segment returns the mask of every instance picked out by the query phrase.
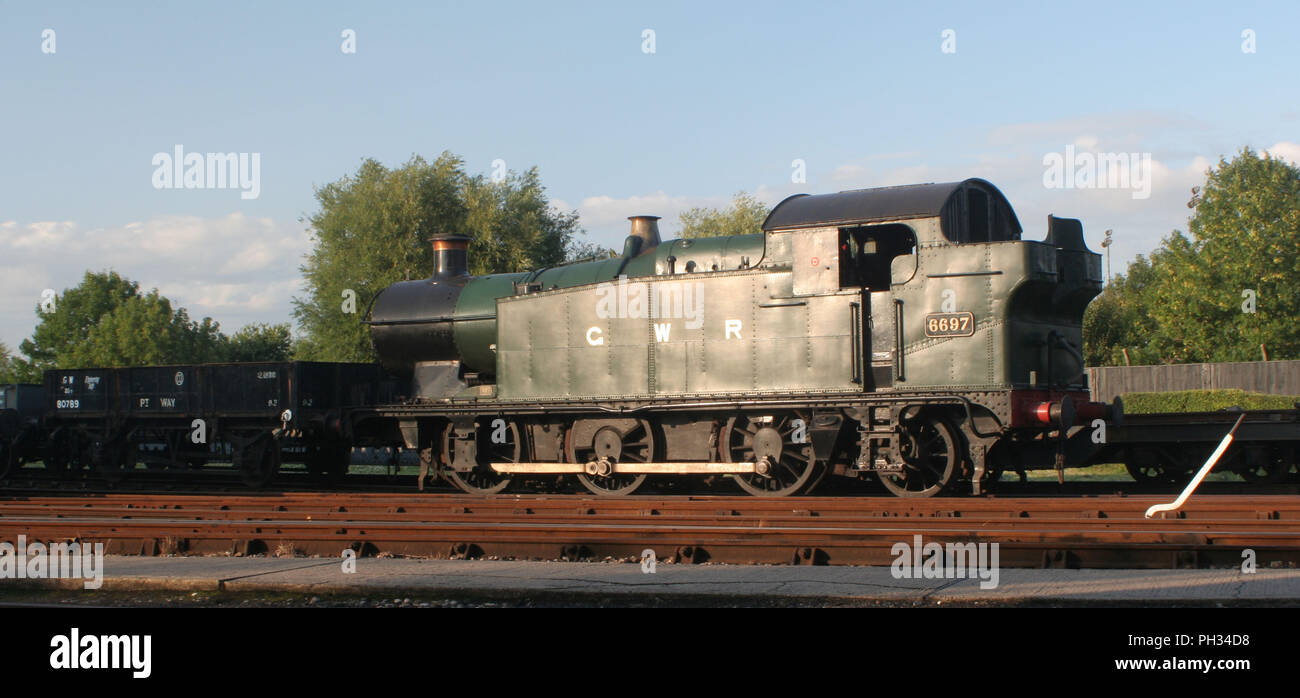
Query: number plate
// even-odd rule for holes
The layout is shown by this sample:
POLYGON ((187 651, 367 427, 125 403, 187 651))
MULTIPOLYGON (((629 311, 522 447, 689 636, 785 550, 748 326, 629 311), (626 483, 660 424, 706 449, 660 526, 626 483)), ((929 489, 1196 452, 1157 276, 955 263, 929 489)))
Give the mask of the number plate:
POLYGON ((925 319, 925 335, 929 337, 955 337, 970 336, 974 334, 975 324, 972 312, 956 312, 954 313, 939 313, 927 315, 925 319))

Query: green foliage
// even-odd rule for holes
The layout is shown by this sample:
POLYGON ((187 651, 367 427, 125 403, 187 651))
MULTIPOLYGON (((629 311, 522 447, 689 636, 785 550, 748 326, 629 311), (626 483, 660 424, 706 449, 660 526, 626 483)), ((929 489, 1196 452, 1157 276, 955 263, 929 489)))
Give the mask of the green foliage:
POLYGON ((1246 147, 1231 162, 1221 159, 1217 167, 1208 172, 1205 186, 1194 190, 1188 235, 1176 230, 1145 260, 1139 257, 1091 307, 1085 317, 1086 357, 1092 365, 1122 365, 1121 348, 1128 346, 1132 363, 1180 363, 1260 360, 1260 344, 1267 346, 1270 359, 1300 359, 1300 248, 1300 168, 1266 154, 1263 158, 1246 147), (1244 290, 1255 292, 1256 313, 1243 312, 1244 290))
POLYGON ((469 259, 471 275, 520 271, 561 263, 571 253, 574 235, 579 232, 576 213, 556 212, 549 204, 535 167, 521 174, 512 171, 500 182, 464 173, 464 160, 445 151, 433 164, 416 155, 400 167, 391 169, 370 158, 364 161, 356 173, 316 189, 319 210, 309 218, 316 244, 302 268, 306 283, 306 296, 294 299, 294 314, 303 335, 293 352, 297 360, 372 361, 374 357, 367 327, 363 324, 369 304, 381 290, 396 281, 429 277, 433 264, 428 238, 435 233, 458 233, 470 236, 469 259), (355 312, 346 312, 344 293, 355 293, 355 312))
POLYGON ((564 263, 571 263, 611 258, 618 255, 618 251, 593 242, 575 240, 571 242, 565 258, 564 263))
POLYGON ((51 368, 107 367, 218 361, 224 357, 224 338, 217 324, 208 318, 193 322, 184 308, 173 310, 171 302, 154 291, 141 295, 138 284, 110 271, 96 273, 88 271, 81 284, 56 296, 54 309, 37 308, 38 323, 31 338, 21 343, 21 350, 29 358, 20 362, 19 373, 24 380, 39 381, 42 371, 51 368))
POLYGON ((27 367, 21 360, 13 356, 8 346, 0 341, 0 384, 27 382, 31 382, 26 374, 27 367))
POLYGON ((216 362, 224 359, 224 336, 220 333, 218 324, 207 318, 193 322, 184 308, 173 310, 171 302, 155 289, 146 295, 130 297, 102 317, 85 338, 59 357, 56 364, 63 368, 134 366, 216 362))
POLYGON ((469 251, 471 275, 526 271, 563 262, 572 248, 574 238, 580 231, 576 212, 558 212, 550 206, 535 166, 520 175, 511 171, 502 182, 493 182, 483 175, 477 175, 467 180, 463 195, 468 210, 461 232, 472 236, 469 251))
POLYGON ((54 368, 111 367, 244 361, 285 361, 289 354, 289 325, 249 325, 228 339, 210 317, 194 322, 185 308, 176 308, 155 289, 141 295, 138 284, 111 271, 86 273, 81 283, 57 296, 53 310, 36 309, 40 320, 31 338, 21 344, 26 360, 9 357, 7 349, 0 344, 0 382, 41 382, 43 370, 54 368))
POLYGON ((769 212, 769 208, 747 193, 742 191, 735 195, 729 208, 724 209, 701 207, 689 209, 680 214, 681 238, 690 238, 743 235, 761 233, 761 227, 769 212))
POLYGON ((225 360, 232 362, 273 362, 288 361, 291 355, 292 343, 289 324, 285 323, 272 325, 264 323, 253 325, 247 325, 230 337, 227 343, 225 360))
POLYGON ((56 296, 53 309, 48 311, 38 305, 36 311, 38 322, 31 337, 20 344, 21 352, 28 357, 27 362, 38 376, 44 369, 57 367, 70 368, 77 367, 67 363, 101 319, 131 298, 139 297, 139 288, 136 282, 125 279, 113 271, 96 273, 87 271, 81 284, 56 296))
POLYGON ((1139 255, 1129 266, 1127 275, 1118 275, 1088 307, 1083 319, 1084 353, 1086 364, 1090 366, 1109 366, 1126 365, 1123 350, 1128 349, 1128 363, 1134 365, 1161 363, 1160 356, 1146 344, 1157 328, 1147 309, 1148 290, 1154 278, 1154 271, 1146 259, 1139 255))
POLYGON ((1124 412, 1132 414, 1172 413, 1216 411, 1232 407, 1238 407, 1249 410, 1293 409, 1300 400, 1300 396, 1277 395, 1254 393, 1236 389, 1200 390, 1153 393, 1132 393, 1123 395, 1124 412))
POLYGON ((185 308, 172 309, 172 302, 153 290, 142 296, 138 284, 113 272, 87 272, 81 284, 57 295, 52 311, 36 308, 40 323, 21 347, 30 368, 29 378, 39 380, 40 373, 49 368, 126 367, 157 364, 204 363, 225 359, 225 337, 210 316, 193 322, 185 308))

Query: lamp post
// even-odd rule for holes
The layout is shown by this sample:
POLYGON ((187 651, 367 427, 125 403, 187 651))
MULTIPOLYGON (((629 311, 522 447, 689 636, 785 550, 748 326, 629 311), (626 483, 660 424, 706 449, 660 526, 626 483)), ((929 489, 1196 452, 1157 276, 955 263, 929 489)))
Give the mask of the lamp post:
POLYGON ((1109 248, 1112 243, 1112 229, 1105 230, 1105 237, 1101 244, 1101 245, 1106 251, 1106 259, 1107 285, 1109 285, 1111 281, 1111 273, 1110 252, 1109 248))

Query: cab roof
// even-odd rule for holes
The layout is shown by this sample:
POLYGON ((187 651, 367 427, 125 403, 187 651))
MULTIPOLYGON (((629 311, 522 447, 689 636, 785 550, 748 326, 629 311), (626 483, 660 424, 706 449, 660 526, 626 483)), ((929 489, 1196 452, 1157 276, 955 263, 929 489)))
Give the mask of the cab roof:
POLYGON ((798 228, 859 224, 925 217, 943 217, 945 221, 962 219, 969 207, 968 200, 972 191, 983 193, 987 210, 1005 212, 993 227, 1003 228, 1001 239, 1018 239, 1021 227, 1006 197, 991 183, 982 179, 972 178, 957 182, 920 184, 853 190, 821 195, 798 194, 785 199, 771 211, 762 226, 765 231, 798 228))

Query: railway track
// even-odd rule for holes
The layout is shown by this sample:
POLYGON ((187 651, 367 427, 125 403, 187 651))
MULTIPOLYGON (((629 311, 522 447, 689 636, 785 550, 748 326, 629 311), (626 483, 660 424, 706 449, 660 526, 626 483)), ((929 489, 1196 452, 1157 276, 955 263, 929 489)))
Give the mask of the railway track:
MULTIPOLYGON (((303 472, 282 472, 264 489, 252 490, 232 472, 168 473, 137 473, 126 479, 111 483, 89 475, 77 478, 61 478, 34 471, 23 471, 19 477, 0 478, 0 497, 117 494, 178 496, 183 495, 247 495, 303 493, 418 495, 416 474, 409 472, 398 474, 351 474, 329 485, 303 472)), ((1182 485, 1133 481, 1125 476, 1118 480, 1098 479, 1069 479, 1063 484, 1044 479, 1019 482, 1012 473, 990 488, 992 496, 1009 497, 1032 496, 1169 495, 1179 492, 1182 485)), ((675 479, 649 483, 641 496, 727 496, 739 492, 733 483, 675 479)), ((1198 490, 1199 494, 1276 496, 1300 494, 1300 483, 1258 483, 1220 480, 1204 482, 1198 490)), ((886 491, 876 483, 844 482, 824 482, 815 494, 819 498, 839 496, 885 497, 886 491)), ((557 487, 552 479, 549 490, 534 484, 530 492, 543 495, 575 494, 585 497, 590 495, 573 481, 557 487)), ((442 479, 430 477, 421 496, 433 494, 465 494, 442 479)))
POLYGON ((103 542, 107 552, 131 554, 337 555, 349 548, 360 553, 452 558, 636 559, 648 548, 659 559, 686 563, 891 564, 896 543, 931 542, 999 543, 1001 566, 1170 568, 1240 566, 1244 549, 1254 550, 1258 566, 1300 564, 1300 499, 1293 496, 1205 496, 1168 518, 1144 519, 1143 511, 1167 496, 1001 497, 911 500, 893 498, 817 497, 790 499, 715 496, 607 498, 533 495, 503 496, 307 493, 251 495, 111 495, 0 498, 0 540, 103 542))

